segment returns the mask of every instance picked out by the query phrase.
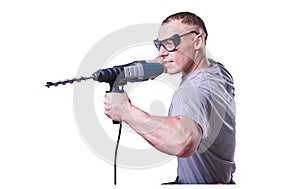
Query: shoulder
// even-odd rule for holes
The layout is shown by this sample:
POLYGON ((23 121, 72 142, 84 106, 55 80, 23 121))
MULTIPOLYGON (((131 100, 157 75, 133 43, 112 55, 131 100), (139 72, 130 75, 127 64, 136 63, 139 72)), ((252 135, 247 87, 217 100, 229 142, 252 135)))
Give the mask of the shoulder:
POLYGON ((218 74, 224 78, 225 80, 233 83, 233 78, 231 74, 225 67, 222 63, 214 61, 213 59, 208 59, 211 64, 217 68, 219 72, 218 74))

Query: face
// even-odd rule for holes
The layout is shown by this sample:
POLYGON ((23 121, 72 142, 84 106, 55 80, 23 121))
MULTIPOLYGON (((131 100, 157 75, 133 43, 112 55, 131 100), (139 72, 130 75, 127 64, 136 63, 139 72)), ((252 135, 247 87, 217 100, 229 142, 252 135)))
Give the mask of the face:
POLYGON ((195 54, 196 50, 195 45, 195 39, 199 30, 198 26, 193 26, 184 24, 177 20, 175 20, 165 24, 163 24, 160 29, 158 34, 158 38, 156 42, 157 47, 159 47, 159 56, 162 60, 162 62, 167 73, 171 74, 175 74, 181 72, 184 74, 187 74, 193 71, 193 67, 195 58, 195 54), (172 52, 172 45, 174 48, 174 41, 176 47, 172 52), (178 43, 178 37, 180 41, 178 45, 178 43), (161 46, 158 45, 161 44, 161 46))

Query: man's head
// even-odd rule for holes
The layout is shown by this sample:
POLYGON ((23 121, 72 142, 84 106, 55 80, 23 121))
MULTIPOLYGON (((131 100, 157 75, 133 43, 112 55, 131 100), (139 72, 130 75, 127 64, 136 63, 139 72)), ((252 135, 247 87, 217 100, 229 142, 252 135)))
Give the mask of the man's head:
POLYGON ((204 21, 198 16, 196 14, 189 12, 180 12, 169 16, 162 22, 162 24, 166 24, 172 21, 177 20, 182 20, 180 21, 184 24, 191 25, 195 25, 199 27, 199 29, 201 29, 203 34, 205 35, 205 44, 208 36, 208 35, 204 21))
POLYGON ((154 41, 156 46, 159 51, 159 57, 163 58, 163 63, 167 72, 173 74, 183 72, 183 74, 187 74, 193 70, 197 69, 197 64, 200 64, 199 60, 201 60, 205 54, 205 47, 207 36, 207 31, 204 23, 201 18, 194 14, 189 12, 179 12, 168 17, 163 21, 160 29, 158 35, 158 39, 154 41))

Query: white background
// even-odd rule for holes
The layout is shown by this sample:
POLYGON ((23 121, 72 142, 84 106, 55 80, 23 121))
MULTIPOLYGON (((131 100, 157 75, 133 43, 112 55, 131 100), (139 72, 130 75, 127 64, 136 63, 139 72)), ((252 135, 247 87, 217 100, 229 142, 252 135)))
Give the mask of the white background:
MULTIPOLYGON (((298 67, 299 61, 299 9, 296 2, 291 0, 279 1, 204 1, 196 0, 176 1, 172 0, 132 1, 68 1, 64 0, 40 1, 22 1, 13 0, 0 2, 0 73, 1 81, 0 106, 1 110, 0 129, 0 188, 116 188, 113 184, 113 166, 102 160, 93 153, 83 141, 77 129, 73 113, 73 89, 71 85, 48 89, 44 85, 46 81, 54 81, 73 77, 86 53, 99 40, 112 32, 127 26, 143 23, 160 23, 166 16, 179 11, 192 11, 204 18, 209 33, 207 46, 215 59, 225 64, 235 78, 237 111, 237 143, 236 156, 237 170, 234 176, 238 188, 285 186, 296 186, 298 181, 299 159, 299 139, 297 127, 299 126, 299 71, 298 67)), ((118 168, 118 188, 143 187, 156 188, 161 187, 160 183, 172 180, 176 175, 176 160, 152 169, 137 170, 118 168)))

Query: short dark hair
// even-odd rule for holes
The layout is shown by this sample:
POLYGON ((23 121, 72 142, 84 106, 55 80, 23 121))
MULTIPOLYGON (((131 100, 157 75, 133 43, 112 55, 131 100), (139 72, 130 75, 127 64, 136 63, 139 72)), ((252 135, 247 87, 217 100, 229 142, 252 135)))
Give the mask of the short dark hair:
POLYGON ((207 29, 206 29, 204 21, 198 16, 196 14, 189 12, 179 12, 174 14, 173 14, 167 17, 162 23, 163 24, 168 23, 173 20, 182 20, 182 23, 190 25, 196 25, 198 26, 204 31, 205 35, 205 44, 208 36, 207 29))

